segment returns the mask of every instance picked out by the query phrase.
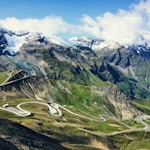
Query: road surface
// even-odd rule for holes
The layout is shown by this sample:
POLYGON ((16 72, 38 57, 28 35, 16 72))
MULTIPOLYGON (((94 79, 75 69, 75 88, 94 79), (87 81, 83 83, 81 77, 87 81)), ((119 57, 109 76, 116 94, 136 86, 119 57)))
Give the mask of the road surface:
POLYGON ((49 113, 53 116, 58 117, 63 115, 62 110, 61 112, 60 108, 73 115, 86 119, 93 121, 100 122, 104 122, 107 120, 101 116, 101 118, 97 118, 97 119, 90 117, 85 116, 75 113, 60 105, 55 103, 48 104, 44 102, 34 101, 28 101, 30 102, 25 102, 18 104, 16 108, 14 107, 12 107, 7 104, 3 105, 3 107, 0 107, 0 109, 11 112, 19 116, 21 116, 26 117, 31 115, 31 112, 28 111, 20 107, 23 105, 33 103, 47 106, 49 110, 49 113))
POLYGON ((143 115, 135 117, 135 119, 133 119, 141 123, 145 126, 144 129, 148 131, 150 131, 150 125, 143 120, 145 120, 150 119, 150 116, 148 115, 143 115))
POLYGON ((9 106, 8 104, 4 104, 3 107, 0 107, 1 110, 4 110, 15 114, 19 116, 26 117, 31 115, 31 112, 27 111, 28 110, 18 109, 14 107, 9 106))
MULTIPOLYGON (((51 116, 59 117, 63 115, 62 111, 59 109, 61 109, 71 114, 82 118, 87 119, 91 121, 101 122, 105 122, 107 121, 105 117, 108 117, 113 120, 117 122, 130 129, 134 129, 132 127, 125 124, 120 121, 116 118, 105 114, 100 114, 99 117, 101 118, 95 118, 82 115, 75 113, 71 111, 63 106, 60 105, 56 103, 51 103, 49 104, 44 102, 36 101, 28 101, 30 102, 25 102, 18 104, 16 108, 14 107, 9 106, 9 104, 6 104, 2 106, 4 107, 0 107, 1 111, 2 110, 8 111, 15 114, 19 116, 26 117, 31 115, 31 112, 28 111, 20 107, 23 105, 29 104, 32 103, 36 104, 43 105, 47 106, 50 114, 51 114, 51 116)), ((149 119, 150 119, 150 116, 146 115, 140 115, 142 116, 138 116, 133 119, 141 123, 146 127, 142 128, 147 131, 150 131, 150 125, 145 122, 144 120, 149 119)))

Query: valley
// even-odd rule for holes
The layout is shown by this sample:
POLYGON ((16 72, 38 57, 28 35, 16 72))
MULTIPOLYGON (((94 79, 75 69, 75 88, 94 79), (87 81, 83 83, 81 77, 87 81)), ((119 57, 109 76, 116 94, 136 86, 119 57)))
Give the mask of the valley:
MULTIPOLYGON (((98 117, 97 117, 84 112, 81 112, 72 107, 66 106, 65 107, 57 104, 53 104, 53 102, 51 105, 41 101, 35 100, 37 101, 33 101, 29 99, 16 99, 15 101, 9 100, 1 102, 1 105, 6 105, 3 103, 9 102, 15 109, 15 105, 22 111, 28 112, 31 111, 30 115, 26 116, 16 115, 6 109, 6 110, 2 107, 3 109, 0 110, 1 114, 7 119, 17 122, 28 127, 43 133, 48 136, 55 139, 60 140, 62 145, 65 145, 65 147, 70 147, 71 149, 75 149, 79 146, 84 147, 86 150, 86 145, 87 145, 92 148, 90 149, 95 149, 94 146, 90 145, 87 141, 84 146, 83 142, 80 138, 80 136, 84 138, 84 139, 89 137, 91 140, 95 137, 98 137, 95 139, 102 137, 104 138, 112 136, 117 136, 121 134, 122 134, 124 138, 124 134, 129 134, 136 132, 144 132, 148 135, 149 130, 145 129, 143 125, 135 121, 129 121, 134 123, 128 125, 122 121, 115 118, 111 116, 102 114, 98 120, 98 117), (76 141, 72 142, 68 139, 71 136, 78 136, 73 140, 78 140, 76 141), (68 141, 67 143, 63 140, 64 136, 66 136, 66 140, 68 141), (82 146, 77 142, 81 142, 82 146), (70 144, 73 142, 77 144, 70 144), (72 131, 75 130, 76 132, 72 131), (24 101, 26 102, 21 102, 24 101), (61 131, 60 133, 58 132, 61 131)), ((96 142, 103 144, 104 147, 108 147, 101 140, 96 142)), ((8 107, 10 106, 6 106, 6 108, 8 107)))
POLYGON ((48 141, 55 141, 53 146, 57 149, 69 149, 74 150, 78 149, 85 150, 120 150, 149 149, 150 145, 150 107, 150 88, 149 90, 150 80, 149 78, 150 74, 149 68, 150 62, 148 57, 149 49, 146 45, 140 46, 125 46, 111 42, 88 38, 79 39, 75 38, 64 44, 52 42, 54 40, 38 34, 27 33, 18 35, 13 32, 5 31, 1 31, 0 43, 4 44, 0 47, 0 126, 0 140, 3 140, 3 143, 7 142, 13 147, 17 147, 22 150, 29 149, 45 149, 50 147, 48 141), (15 52, 15 43, 17 38, 21 46, 15 52), (38 142, 33 142, 32 136, 36 139, 36 134, 39 134, 38 142), (11 131, 13 127, 16 133, 13 138, 11 131), (26 139, 30 136, 30 140, 26 139), (39 141, 40 138, 42 145, 39 141))

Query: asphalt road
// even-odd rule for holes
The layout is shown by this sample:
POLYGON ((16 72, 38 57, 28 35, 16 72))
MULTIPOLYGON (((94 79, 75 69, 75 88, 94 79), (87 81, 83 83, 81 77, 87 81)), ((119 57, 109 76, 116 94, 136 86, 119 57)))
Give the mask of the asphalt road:
POLYGON ((141 123, 145 126, 144 129, 148 131, 150 131, 150 125, 149 124, 145 122, 145 120, 150 119, 150 116, 146 115, 143 115, 135 117, 135 119, 133 119, 141 123))
POLYGON ((28 101, 30 102, 25 102, 18 104, 16 108, 14 107, 12 107, 7 104, 3 105, 3 107, 0 107, 0 109, 11 112, 19 116, 21 116, 26 117, 31 115, 31 112, 30 112, 26 110, 21 108, 22 105, 33 103, 47 106, 51 115, 57 117, 62 116, 63 114, 61 110, 60 109, 60 108, 64 110, 73 115, 86 119, 93 121, 100 122, 106 122, 106 119, 101 116, 101 118, 97 118, 97 119, 90 117, 85 116, 75 113, 60 105, 55 103, 48 104, 44 102, 34 101, 28 101))
MULTIPOLYGON (((49 104, 44 102, 36 101, 28 101, 30 102, 25 102, 18 104, 16 108, 14 107, 12 107, 7 104, 3 105, 3 107, 0 107, 1 111, 2 110, 8 111, 15 114, 19 116, 26 117, 31 115, 31 112, 30 112, 26 110, 21 108, 22 105, 33 103, 35 104, 44 105, 48 107, 49 113, 53 116, 58 117, 63 115, 62 111, 61 110, 61 109, 71 114, 82 118, 87 119, 91 121, 101 122, 105 122, 107 121, 105 117, 108 117, 113 120, 117 122, 130 129, 132 129, 132 127, 125 124, 121 122, 121 121, 114 117, 104 114, 100 114, 99 117, 100 118, 95 118, 82 115, 75 113, 71 111, 63 106, 60 105, 56 103, 51 103, 49 104)), ((145 126, 143 129, 149 131, 150 131, 150 125, 145 122, 144 120, 149 119, 150 119, 150 116, 146 115, 140 115, 142 116, 138 116, 133 119, 141 123, 145 126)))

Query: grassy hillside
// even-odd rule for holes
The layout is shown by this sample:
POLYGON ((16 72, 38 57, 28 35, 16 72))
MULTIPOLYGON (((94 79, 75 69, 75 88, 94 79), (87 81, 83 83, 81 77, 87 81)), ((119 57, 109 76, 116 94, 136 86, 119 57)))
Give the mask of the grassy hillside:
POLYGON ((45 150, 49 149, 50 150, 63 150, 66 148, 64 148, 60 145, 58 141, 54 140, 53 139, 43 135, 28 128, 17 123, 4 119, 0 119, 0 136, 1 134, 0 143, 0 149, 13 150, 23 150, 28 149, 45 150))
POLYGON ((149 99, 145 100, 141 99, 137 99, 139 100, 134 100, 130 102, 137 108, 144 113, 148 114, 149 116, 150 114, 150 106, 149 108, 150 104, 150 100, 149 99))
MULTIPOLYGON (((139 130, 142 126, 139 123, 130 121, 126 122, 126 124, 132 125, 135 129, 140 131, 133 132, 135 131, 133 129, 129 129, 123 125, 108 117, 104 117, 108 120, 105 122, 100 122, 94 121, 73 115, 63 110, 63 116, 59 117, 54 117, 49 114, 47 107, 37 104, 26 104, 21 107, 25 109, 31 111, 33 115, 28 117, 20 117, 6 111, 0 110, 1 115, 3 118, 12 120, 27 127, 32 129, 49 137, 57 140, 64 146, 69 149, 78 149, 76 148, 82 149, 89 150, 87 149, 93 150, 103 148, 110 149, 124 149, 125 145, 127 147, 135 147, 141 143, 141 147, 145 143, 148 141, 142 140, 143 136, 149 141, 149 132, 144 136, 144 132, 139 130), (142 136, 137 136, 141 133, 142 136), (142 141, 139 144, 138 141, 142 141)), ((29 135, 27 144, 27 140, 25 136, 28 133, 25 129, 25 134, 24 136, 24 130, 21 126, 17 124, 17 127, 15 127, 16 124, 12 127, 7 122, 7 126, 4 126, 5 122, 0 123, 0 128, 4 130, 1 130, 1 135, 8 135, 11 137, 14 132, 16 132, 14 137, 12 141, 21 137, 23 141, 22 145, 24 145, 34 147, 38 146, 41 141, 39 134, 37 137, 35 132, 32 136, 31 140, 29 135), (31 142, 32 140, 36 141, 29 145, 28 145, 29 141, 31 142), (13 128, 13 132, 9 131, 13 128)), ((70 105, 66 105, 66 108, 78 114, 86 116, 92 118, 97 118, 97 113, 92 115, 81 109, 77 109, 74 107, 70 107, 70 105)), ((15 107, 18 103, 32 101, 29 99, 9 99, 11 100, 6 100, 0 103, 1 106, 6 103, 8 103, 15 107)), ((42 145, 44 146, 46 143, 42 145)))
MULTIPOLYGON (((114 118, 122 114, 117 110, 122 109, 122 106, 117 104, 121 102, 124 109, 124 104, 126 104, 125 98, 126 99, 125 95, 109 82, 103 81, 99 79, 91 73, 89 73, 91 81, 94 83, 92 84, 84 84, 66 81, 66 79, 60 80, 39 79, 39 81, 37 77, 31 77, 30 79, 24 80, 17 82, 17 89, 16 87, 16 83, 1 88, 4 94, 8 87, 13 90, 14 94, 16 90, 19 93, 23 92, 29 93, 25 95, 29 95, 32 91, 32 98, 22 97, 20 93, 18 98, 12 95, 7 96, 0 101, 1 108, 5 104, 9 104, 10 106, 15 107, 20 103, 24 102, 37 101, 48 102, 46 103, 54 102, 59 104, 74 113, 70 113, 61 108, 60 109, 64 115, 57 117, 51 116, 46 106, 37 104, 36 103, 24 104, 22 108, 31 112, 33 115, 26 117, 20 117, 12 113, 0 109, 1 118, 10 120, 16 122, 29 128, 33 130, 50 138, 49 140, 55 139, 57 144, 60 146, 59 143, 66 148, 74 150, 79 149, 87 150, 104 149, 113 149, 117 150, 129 147, 136 146, 139 140, 143 141, 142 146, 145 141, 140 138, 132 138, 132 133, 136 135, 139 132, 144 132, 142 129, 143 125, 135 121, 131 120, 126 120, 124 121, 114 118), (33 98, 36 95, 40 96, 46 94, 45 100, 38 100, 33 98), (104 118, 106 119, 106 123, 99 115, 101 114, 105 114, 104 118), (123 139, 125 139, 123 144, 123 139), (131 126, 132 128, 127 127, 131 126)), ((13 144, 11 146, 15 148, 20 147, 24 150, 28 147, 33 148, 40 148, 39 144, 41 144, 40 139, 36 138, 36 136, 32 135, 33 139, 29 137, 30 141, 26 139, 24 132, 21 132, 22 128, 16 124, 17 128, 18 132, 12 141, 8 141, 6 137, 11 137, 10 129, 0 124, 3 130, 4 131, 0 133, 4 135, 2 145, 7 142, 9 146, 17 139, 17 145, 13 144), (33 140, 37 141, 32 143, 28 142, 33 140), (20 137, 23 137, 22 141, 20 141, 20 137)), ((43 147, 48 147, 47 143, 42 143, 43 147)), ((149 136, 147 133, 147 140, 149 140, 149 136)), ((27 133, 29 131, 24 131, 27 133)), ((16 129, 16 127, 12 128, 16 129)))
POLYGON ((0 84, 2 84, 8 77, 7 72, 0 72, 0 84))

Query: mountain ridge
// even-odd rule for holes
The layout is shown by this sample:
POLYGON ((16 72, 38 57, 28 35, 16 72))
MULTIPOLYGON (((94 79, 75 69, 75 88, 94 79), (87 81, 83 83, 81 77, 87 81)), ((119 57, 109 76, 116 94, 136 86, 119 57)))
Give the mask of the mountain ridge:
MULTIPOLYGON (((97 38, 83 37, 77 38, 79 37, 72 37, 67 40, 68 39, 64 39, 58 36, 54 36, 52 35, 48 36, 44 36, 42 33, 38 33, 32 32, 34 33, 26 32, 18 32, 16 33, 12 31, 2 28, 0 29, 1 37, 1 43, 0 47, 3 47, 3 44, 7 44, 6 45, 11 47, 12 52, 13 52, 18 52, 22 45, 27 42, 30 41, 36 41, 35 45, 36 44, 40 46, 40 44, 45 44, 49 43, 63 46, 70 47, 75 47, 73 48, 80 46, 84 47, 88 47, 93 50, 96 51, 100 49, 105 49, 107 48, 112 49, 116 49, 122 46, 126 47, 127 48, 137 49, 137 53, 139 53, 143 48, 145 52, 146 49, 149 49, 149 45, 146 41, 143 45, 122 45, 117 42, 113 41, 106 40, 102 40, 97 38), (16 37, 16 41, 15 39, 16 37), (14 48, 14 51, 13 50, 14 48)), ((145 34, 148 35, 148 33, 145 34)))
POLYGON ((59 38, 54 38, 55 40, 52 39, 52 36, 48 38, 44 36, 39 33, 33 34, 28 33, 14 34, 16 33, 1 30, 0 43, 0 54, 1 59, 0 61, 1 71, 14 70, 23 70, 31 74, 39 76, 43 76, 47 78, 54 79, 64 79, 70 81, 76 81, 83 84, 88 84, 92 81, 90 75, 91 74, 103 80, 107 80, 117 85, 128 96, 132 98, 136 97, 140 97, 145 98, 149 96, 150 90, 149 86, 150 84, 149 73, 149 69, 144 66, 149 66, 150 61, 150 47, 146 44, 144 45, 122 46, 118 43, 99 40, 95 40, 90 38, 74 38, 70 39, 71 43, 66 44, 67 41, 59 38), (132 90, 127 90, 127 88, 129 88, 132 90), (142 94, 144 91, 145 95, 142 94))

